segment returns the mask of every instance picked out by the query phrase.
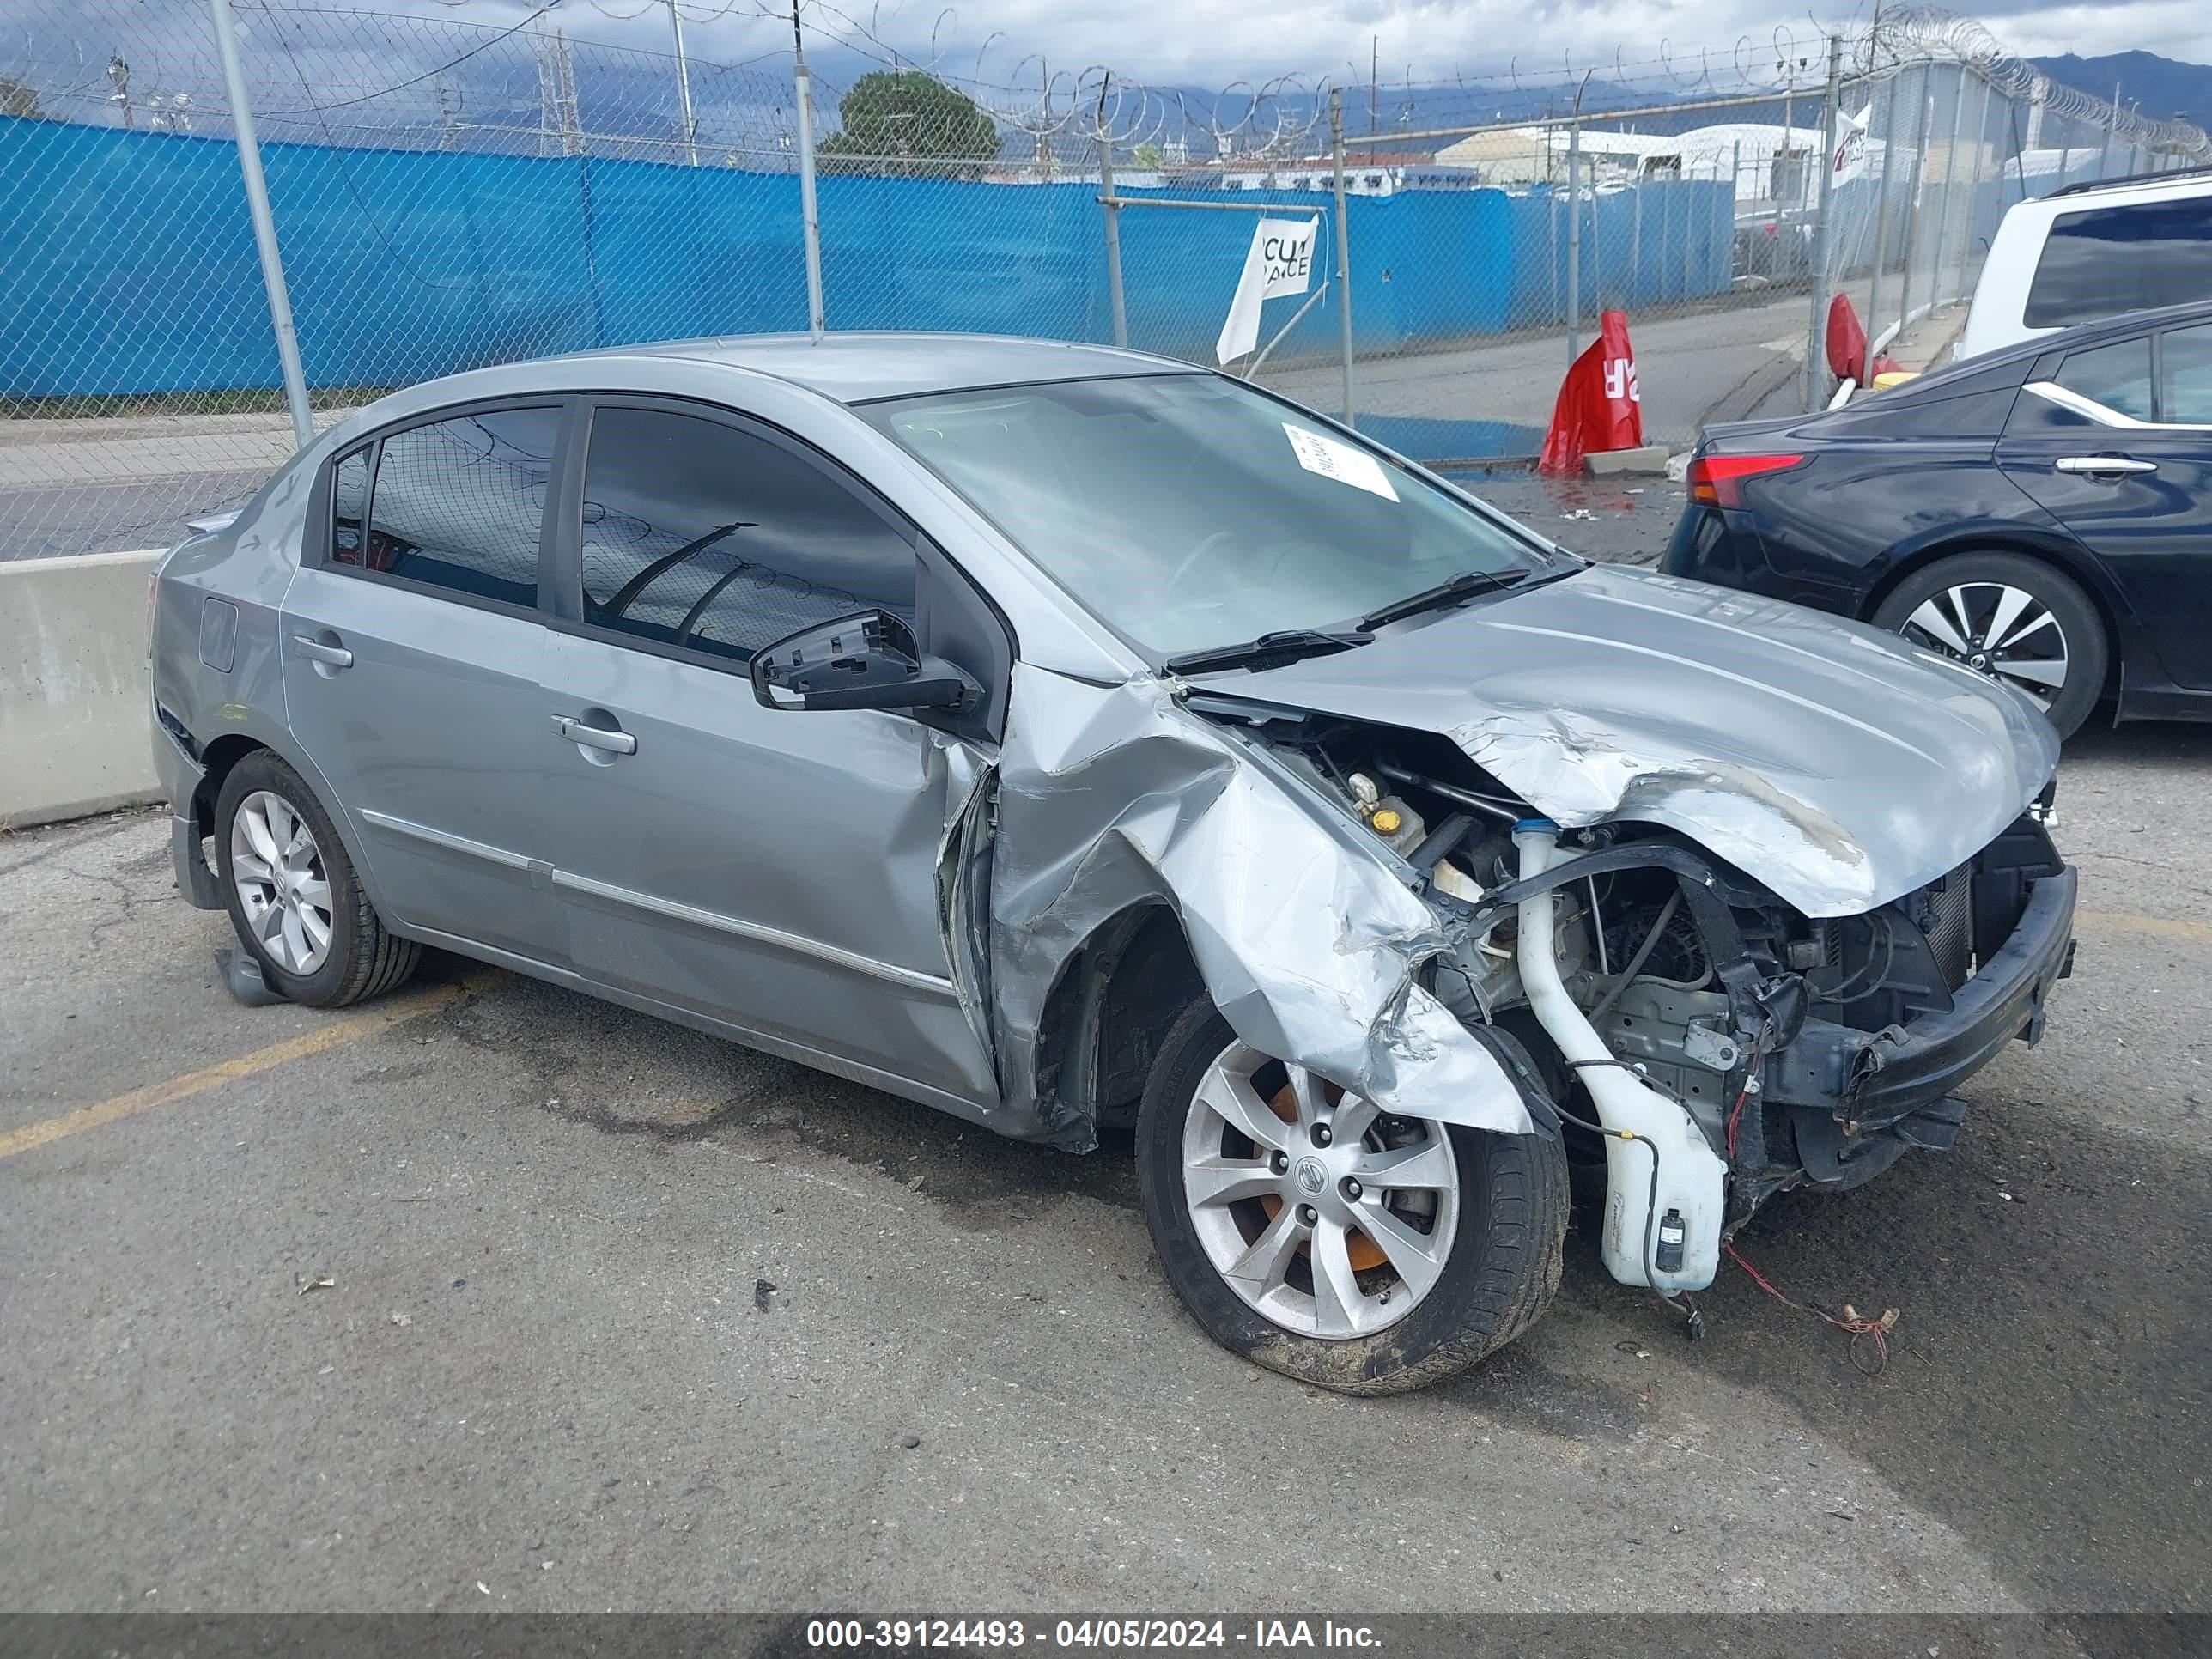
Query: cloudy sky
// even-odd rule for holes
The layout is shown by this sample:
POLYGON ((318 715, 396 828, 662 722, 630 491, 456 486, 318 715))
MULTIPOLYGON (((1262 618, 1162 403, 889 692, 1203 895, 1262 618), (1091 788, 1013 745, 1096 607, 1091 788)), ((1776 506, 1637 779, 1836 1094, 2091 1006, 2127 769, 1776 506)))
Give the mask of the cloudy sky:
MULTIPOLYGON (((1821 78, 1820 26, 1802 0, 803 0, 810 50, 835 88, 891 53, 995 87, 1037 85, 1042 58, 1062 94, 1087 66, 1109 64, 1124 81, 1209 88, 1288 73, 1356 84, 1367 81, 1371 42, 1384 86, 1504 81, 1552 88, 1587 68, 1660 95, 1779 85, 1777 59, 1786 53, 1805 63, 1791 75, 1801 88, 1821 78)), ((536 99, 530 49, 520 40, 475 55, 485 29, 520 25, 543 7, 537 0, 230 0, 246 40, 250 80, 316 85, 318 106, 374 91, 379 117, 430 105, 433 73, 472 54, 457 78, 465 89, 503 72, 524 105, 536 99), (343 9, 385 16, 331 16, 343 9)), ((127 57, 141 96, 164 85, 216 88, 204 0, 0 0, 0 71, 24 78, 70 118, 94 118, 104 105, 108 54, 127 57)), ((1955 0, 2020 56, 2140 50, 2212 64, 2212 0, 1955 0)), ((704 77, 700 96, 708 105, 753 78, 787 88, 788 17, 764 15, 789 0, 681 0, 690 54, 703 64, 756 64, 751 76, 704 77)), ((671 43, 666 0, 557 0, 535 26, 579 40, 666 53, 671 43)), ((1875 0, 1812 0, 1822 21, 1864 23, 1875 0)))
MULTIPOLYGON (((1316 75, 1367 70, 1370 41, 1378 40, 1384 78, 1403 79, 1407 64, 1432 69, 1431 79, 1504 70, 1516 56, 1522 66, 1610 61, 1615 49, 1656 70, 1663 44, 1674 63, 1690 63, 1702 49, 1720 63, 1742 49, 1753 62, 1776 58, 1778 25, 1802 52, 1816 32, 1809 12, 1784 0, 963 0, 950 8, 935 0, 806 1, 813 22, 833 30, 845 15, 892 45, 927 58, 933 34, 945 67, 973 74, 979 46, 985 79, 1036 52, 1068 64, 1108 62, 1145 79, 1214 82, 1228 76, 1298 69, 1316 75)), ((1963 0, 1958 8, 1980 18, 2013 50, 2028 57, 2074 50, 2087 57, 2140 47, 2186 60, 2212 63, 2212 0, 2089 0, 2085 3, 2041 5, 2028 0, 1963 0)), ((692 49, 703 56, 742 57, 777 45, 778 24, 754 15, 764 0, 684 0, 692 49)), ((650 0, 561 0, 578 33, 643 45, 665 32, 665 14, 650 0), (624 24, 609 15, 643 12, 624 24)), ((482 21, 528 11, 505 0, 466 0, 464 15, 482 21)), ((1824 20, 1845 15, 1832 6, 1814 8, 1824 20)))

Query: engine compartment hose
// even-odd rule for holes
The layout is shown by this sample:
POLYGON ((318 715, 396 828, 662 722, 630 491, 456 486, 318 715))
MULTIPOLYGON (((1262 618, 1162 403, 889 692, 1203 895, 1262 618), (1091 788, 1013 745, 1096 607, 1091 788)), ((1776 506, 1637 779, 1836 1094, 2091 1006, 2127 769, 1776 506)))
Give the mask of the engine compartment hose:
POLYGON ((1476 822, 1471 814, 1455 813, 1448 817, 1424 837, 1409 855, 1407 862, 1425 873, 1432 872, 1437 864, 1464 841, 1476 822))
POLYGON ((1594 1026, 1613 1008, 1642 969, 1659 942, 1669 921, 1680 906, 1681 895, 1679 886, 1670 891, 1652 927, 1611 988, 1589 1014, 1594 1026))

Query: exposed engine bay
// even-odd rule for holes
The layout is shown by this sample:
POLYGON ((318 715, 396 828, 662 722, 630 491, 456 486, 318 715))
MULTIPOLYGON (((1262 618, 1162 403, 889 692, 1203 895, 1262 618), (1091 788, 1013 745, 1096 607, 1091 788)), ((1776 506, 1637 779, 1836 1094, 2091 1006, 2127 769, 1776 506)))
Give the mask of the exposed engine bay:
POLYGON ((1585 1191, 1604 1193, 1603 1255, 1615 1278, 1668 1294, 1711 1283, 1722 1242, 1773 1194, 1806 1183, 1849 1188, 1873 1177, 1908 1149, 1948 1150, 1966 1112, 1950 1090, 2012 1040, 2041 1036, 2043 993, 2069 969, 2072 880, 2050 840, 2051 791, 1967 861, 1928 884, 1857 915, 1812 918, 1674 828, 1629 820, 1562 830, 1440 734, 1246 707, 1236 716, 1404 866, 1406 881, 1437 911, 1450 947, 1426 964, 1420 983, 1470 1029, 1509 1040, 1528 1060, 1585 1191))

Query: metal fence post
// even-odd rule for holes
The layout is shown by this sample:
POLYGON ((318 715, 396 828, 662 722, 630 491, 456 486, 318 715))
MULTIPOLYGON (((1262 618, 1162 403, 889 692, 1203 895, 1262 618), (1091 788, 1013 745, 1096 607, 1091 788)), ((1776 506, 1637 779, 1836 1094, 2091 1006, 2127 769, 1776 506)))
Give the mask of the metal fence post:
MULTIPOLYGON (((1919 136, 1913 162, 1901 261, 1899 326, 1899 337, 1909 323, 1917 228, 1926 193, 1926 172, 1929 147, 1932 139, 1933 105, 1928 85, 1927 70, 1922 67, 1917 100, 1920 106, 1919 136)), ((1934 284, 1930 282, 1929 308, 1934 308, 1934 284)))
POLYGON ((1943 283, 1943 264, 1949 235, 1948 222, 1954 206, 1954 187, 1967 86, 1966 72, 1963 64, 1956 67, 1954 95, 1954 118, 1947 157, 1941 205, 1938 211, 1931 264, 1930 308, 1945 302, 1942 290, 1943 283))
POLYGON ((297 340, 234 23, 227 0, 210 0, 216 44, 230 106, 244 186, 279 359, 282 380, 298 447, 311 442, 313 433, 297 340))
POLYGON ((1580 126, 1578 121, 1570 123, 1566 180, 1568 231, 1566 258, 1566 288, 1568 361, 1571 366, 1580 354, 1579 328, 1582 314, 1580 289, 1581 226, 1579 207, 1578 174, 1580 155, 1580 126))
POLYGON ((1819 369, 1830 283, 1828 264, 1832 241, 1831 214, 1841 97, 1842 36, 1832 34, 1822 118, 1824 147, 1818 184, 1810 306, 1805 361, 1802 370, 1802 402, 1808 412, 1816 409, 1820 402, 1819 369))
POLYGON ((682 122, 687 164, 696 167, 698 164, 696 125, 678 0, 668 0, 672 32, 680 118, 682 122))
POLYGON ((1631 250, 1629 258, 1627 284, 1630 305, 1640 303, 1642 294, 1641 235, 1644 205, 1643 197, 1650 178, 1639 166, 1632 191, 1631 250))
MULTIPOLYGON (((1112 159, 1112 137, 1103 118, 1097 122, 1104 240, 1113 340, 1115 346, 1126 349, 1128 340, 1118 216, 1120 210, 1115 192, 1112 159)), ((1104 96, 1103 86, 1100 102, 1102 118, 1104 96)))
POLYGON ((1349 282, 1347 216, 1340 88, 1332 88, 1330 94, 1330 116, 1336 258, 1335 270, 1343 389, 1343 421, 1347 427, 1356 427, 1352 289, 1349 282))
POLYGON ((1891 184, 1894 157, 1898 148, 1896 132, 1899 89, 1904 70, 1896 70, 1887 86, 1883 131, 1884 151, 1876 190, 1875 210, 1875 245, 1865 325, 1870 339, 1878 332, 1881 295, 1889 244, 1888 232, 1891 212, 1891 184))
POLYGON ((2116 136, 2120 111, 2121 82, 2116 82, 2115 89, 2100 154, 2099 176, 2100 179, 2112 176, 2111 165, 2113 142, 2116 136))
POLYGON ((804 58, 798 10, 794 4, 793 14, 794 40, 794 79, 798 128, 802 222, 810 337, 818 342, 823 336, 825 325, 811 94, 811 76, 804 58))

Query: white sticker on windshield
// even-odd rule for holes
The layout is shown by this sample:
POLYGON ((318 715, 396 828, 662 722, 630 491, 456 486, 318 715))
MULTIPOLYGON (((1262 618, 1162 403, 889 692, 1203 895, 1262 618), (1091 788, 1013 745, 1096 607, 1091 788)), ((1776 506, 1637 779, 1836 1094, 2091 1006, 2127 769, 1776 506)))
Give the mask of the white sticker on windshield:
POLYGON ((1395 501, 1400 499, 1381 464, 1373 456, 1346 443, 1284 422, 1283 427, 1300 465, 1308 471, 1395 501))

